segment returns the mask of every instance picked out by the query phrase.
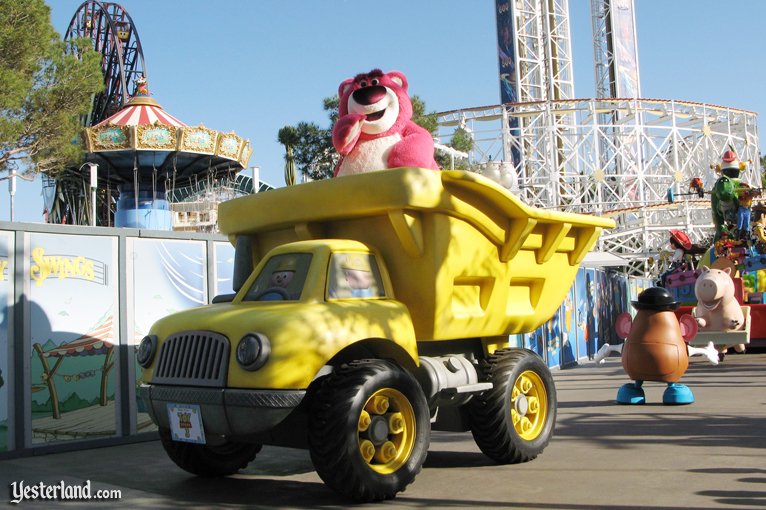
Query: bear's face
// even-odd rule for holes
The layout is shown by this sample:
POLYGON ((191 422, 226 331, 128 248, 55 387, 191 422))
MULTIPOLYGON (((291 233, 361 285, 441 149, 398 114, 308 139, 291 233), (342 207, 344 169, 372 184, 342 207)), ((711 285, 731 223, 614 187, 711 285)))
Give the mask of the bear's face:
POLYGON ((402 130, 405 123, 412 117, 412 106, 407 93, 407 80, 403 74, 395 71, 384 73, 377 69, 365 74, 359 74, 355 78, 346 80, 339 86, 339 113, 341 117, 348 114, 361 114, 366 116, 361 128, 362 133, 368 135, 377 135, 394 133, 402 130))

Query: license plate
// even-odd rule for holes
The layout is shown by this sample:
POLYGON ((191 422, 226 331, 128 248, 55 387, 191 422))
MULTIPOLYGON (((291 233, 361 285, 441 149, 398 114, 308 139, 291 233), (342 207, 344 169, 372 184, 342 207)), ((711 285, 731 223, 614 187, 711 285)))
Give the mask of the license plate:
POLYGON ((202 444, 206 443, 202 421, 200 406, 195 404, 178 404, 168 403, 167 408, 169 417, 171 436, 174 441, 202 444))

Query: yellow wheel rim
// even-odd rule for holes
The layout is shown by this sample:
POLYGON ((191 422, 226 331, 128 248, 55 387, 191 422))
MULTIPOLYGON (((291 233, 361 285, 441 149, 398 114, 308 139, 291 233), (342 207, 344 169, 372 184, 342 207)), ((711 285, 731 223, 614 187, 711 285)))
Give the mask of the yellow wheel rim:
POLYGON ((530 441, 536 439, 542 432, 547 421, 548 398, 545 386, 541 378, 536 372, 529 370, 519 375, 513 385, 511 400, 511 414, 513 425, 517 433, 522 439, 530 441))
POLYGON ((415 442, 416 428, 416 422, 414 410, 408 399, 400 391, 390 388, 384 388, 377 391, 369 398, 360 414, 358 423, 359 449, 361 455, 371 469, 381 474, 389 474, 395 472, 409 459, 415 442))

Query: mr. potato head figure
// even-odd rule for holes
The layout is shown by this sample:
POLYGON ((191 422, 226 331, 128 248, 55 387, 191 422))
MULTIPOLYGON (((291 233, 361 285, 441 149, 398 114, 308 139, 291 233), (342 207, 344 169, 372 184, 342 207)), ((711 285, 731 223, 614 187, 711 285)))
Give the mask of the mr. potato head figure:
POLYGON ((636 382, 623 385, 618 391, 617 402, 623 404, 645 404, 645 395, 642 386, 644 381, 654 381, 667 383, 667 387, 663 395, 663 404, 689 404, 694 402, 693 392, 686 386, 678 383, 688 368, 688 357, 693 354, 708 354, 705 349, 698 349, 685 344, 697 335, 697 323, 691 315, 684 315, 678 320, 673 312, 679 305, 665 288, 653 287, 642 292, 632 304, 637 311, 636 318, 632 319, 629 313, 622 313, 616 320, 615 327, 617 334, 626 340, 622 350, 622 364, 629 377, 636 382))

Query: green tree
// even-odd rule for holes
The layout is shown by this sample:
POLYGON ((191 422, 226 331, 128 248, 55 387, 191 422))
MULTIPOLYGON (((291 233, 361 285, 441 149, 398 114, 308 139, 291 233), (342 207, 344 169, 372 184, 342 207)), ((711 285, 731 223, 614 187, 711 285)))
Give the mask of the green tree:
POLYGON ((414 95, 410 97, 413 108, 413 112, 412 121, 425 129, 431 134, 435 134, 438 128, 438 120, 434 112, 427 115, 425 102, 417 95, 414 95))
POLYGON ((761 187, 766 187, 766 155, 761 155, 759 159, 760 159, 761 184, 761 187))
MULTIPOLYGON (((314 180, 318 180, 332 177, 335 167, 340 159, 332 143, 332 127, 339 117, 339 99, 337 95, 332 97, 323 98, 323 109, 327 112, 330 122, 329 127, 323 128, 315 123, 300 122, 294 126, 285 126, 279 131, 290 128, 295 135, 295 139, 292 144, 292 152, 298 170, 314 180)), ((426 105, 418 96, 410 96, 413 107, 413 121, 433 134, 438 126, 436 116, 432 114, 426 114, 426 105)), ((288 148, 278 136, 279 141, 288 148)))
POLYGON ((50 22, 50 8, 41 0, 0 0, 0 172, 16 171, 25 178, 33 178, 38 171, 53 175, 82 160, 82 149, 77 142, 81 128, 80 118, 90 111, 92 96, 103 88, 99 54, 89 48, 89 42, 84 40, 73 41, 70 53, 65 55, 65 45, 50 22))
MULTIPOLYGON (((469 131, 459 126, 454 132, 447 146, 459 151, 467 153, 473 149, 474 145, 474 140, 469 131)), ((437 150, 435 158, 440 167, 444 169, 473 170, 474 169, 466 158, 453 158, 450 154, 437 150)))
POLYGON ((465 129, 459 126, 454 132, 450 142, 450 146, 456 150, 468 153, 474 148, 474 141, 472 135, 465 129))

